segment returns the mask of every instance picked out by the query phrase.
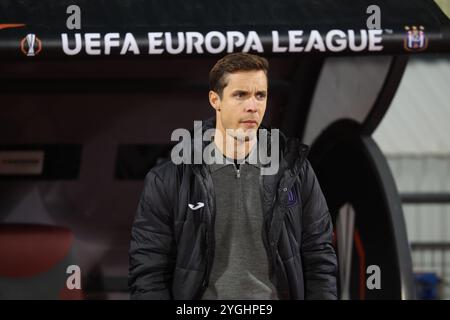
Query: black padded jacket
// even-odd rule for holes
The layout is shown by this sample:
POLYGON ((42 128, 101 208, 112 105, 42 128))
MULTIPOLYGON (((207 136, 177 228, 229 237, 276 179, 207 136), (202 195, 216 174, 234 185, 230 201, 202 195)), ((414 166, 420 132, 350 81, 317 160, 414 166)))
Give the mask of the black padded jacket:
MULTIPOLYGON (((129 255, 129 287, 132 299, 200 299, 208 285, 209 276, 214 260, 215 245, 214 240, 215 197, 211 176, 205 164, 175 164, 168 161, 151 169, 147 175, 132 228, 129 255), (196 204, 201 201, 205 206, 193 212, 187 204, 196 204)), ((296 139, 288 139, 280 133, 280 166, 277 174, 261 176, 261 187, 263 206, 263 225, 262 240, 266 249, 269 262, 269 277, 277 289, 279 299, 337 299, 336 275, 337 271, 337 259, 332 243, 332 223, 327 204, 312 167, 306 157, 310 148, 296 139)), ((210 118, 203 126, 203 131, 215 127, 215 118, 210 118)))

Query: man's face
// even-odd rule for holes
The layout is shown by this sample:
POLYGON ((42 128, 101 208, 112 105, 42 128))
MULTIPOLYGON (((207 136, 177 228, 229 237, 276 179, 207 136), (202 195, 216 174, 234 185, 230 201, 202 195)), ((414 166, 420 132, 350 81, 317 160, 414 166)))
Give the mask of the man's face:
POLYGON ((255 137, 264 115, 266 109, 268 89, 267 86, 267 76, 261 69, 257 71, 241 71, 226 75, 227 84, 222 93, 221 99, 216 92, 210 91, 210 102, 216 110, 221 109, 217 114, 217 127, 223 134, 227 134, 226 129, 234 129, 233 137, 240 140, 248 141, 255 137))

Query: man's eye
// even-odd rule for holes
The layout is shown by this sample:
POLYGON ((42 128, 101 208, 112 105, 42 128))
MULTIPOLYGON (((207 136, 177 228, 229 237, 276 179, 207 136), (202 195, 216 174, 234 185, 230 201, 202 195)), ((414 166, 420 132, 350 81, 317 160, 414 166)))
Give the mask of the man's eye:
POLYGON ((265 98, 266 96, 266 94, 264 93, 257 93, 256 98, 261 100, 265 98))
POLYGON ((235 96, 239 98, 243 98, 245 95, 245 93, 243 92, 239 92, 235 93, 235 96))

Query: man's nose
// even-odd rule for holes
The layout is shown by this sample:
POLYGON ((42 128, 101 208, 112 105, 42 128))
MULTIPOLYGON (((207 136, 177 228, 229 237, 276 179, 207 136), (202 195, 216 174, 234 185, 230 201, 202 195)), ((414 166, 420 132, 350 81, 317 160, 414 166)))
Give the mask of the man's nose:
POLYGON ((258 103, 257 99, 253 96, 249 98, 246 104, 246 108, 245 111, 248 112, 256 112, 258 109, 258 103))

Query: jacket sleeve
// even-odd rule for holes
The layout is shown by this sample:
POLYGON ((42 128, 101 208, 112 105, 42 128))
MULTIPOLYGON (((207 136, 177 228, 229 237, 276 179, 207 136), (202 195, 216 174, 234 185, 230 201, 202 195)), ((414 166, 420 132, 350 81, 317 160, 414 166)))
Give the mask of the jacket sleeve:
POLYGON ((162 181, 152 170, 146 176, 144 189, 141 195, 131 232, 131 238, 129 254, 129 287, 131 295, 131 299, 148 299, 155 300, 172 298, 171 290, 171 286, 175 261, 175 249, 172 228, 172 221, 170 203, 162 181))
POLYGON ((337 258, 332 243, 333 226, 327 204, 316 176, 308 160, 306 160, 303 169, 303 178, 301 191, 301 195, 303 202, 303 212, 302 221, 303 225, 302 234, 302 244, 301 248, 305 280, 305 299, 337 299, 337 286, 336 282, 337 268, 337 258))

